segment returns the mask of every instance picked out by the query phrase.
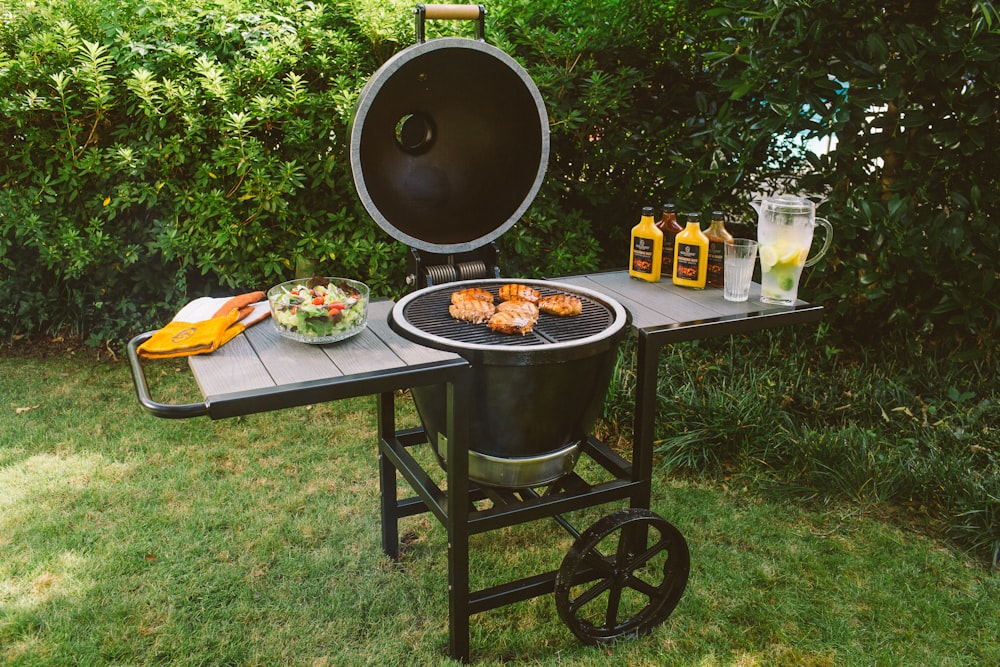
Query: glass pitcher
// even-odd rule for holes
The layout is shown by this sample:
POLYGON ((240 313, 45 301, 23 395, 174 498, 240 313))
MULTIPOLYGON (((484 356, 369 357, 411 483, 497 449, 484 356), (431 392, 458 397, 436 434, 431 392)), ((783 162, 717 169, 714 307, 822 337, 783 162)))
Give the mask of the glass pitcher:
POLYGON ((761 302, 770 304, 793 305, 796 301, 799 281, 803 267, 814 265, 829 249, 833 236, 832 226, 827 219, 815 217, 815 203, 806 198, 789 195, 778 195, 752 200, 751 205, 758 211, 758 237, 761 268, 761 302), (822 225, 826 233, 819 251, 810 258, 809 254, 812 244, 814 229, 822 225))

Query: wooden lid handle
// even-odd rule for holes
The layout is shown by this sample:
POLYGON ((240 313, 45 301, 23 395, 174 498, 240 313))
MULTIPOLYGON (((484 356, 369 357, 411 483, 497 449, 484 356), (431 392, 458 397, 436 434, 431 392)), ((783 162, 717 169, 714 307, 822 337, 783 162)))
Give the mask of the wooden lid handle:
POLYGON ((453 4, 424 4, 424 15, 426 19, 437 20, 479 20, 481 16, 483 8, 479 5, 453 4))
POLYGON ((484 42, 485 22, 485 9, 484 5, 460 4, 418 4, 415 8, 416 23, 415 28, 417 42, 423 43, 425 39, 424 19, 439 20, 471 20, 477 22, 476 31, 476 38, 484 42))

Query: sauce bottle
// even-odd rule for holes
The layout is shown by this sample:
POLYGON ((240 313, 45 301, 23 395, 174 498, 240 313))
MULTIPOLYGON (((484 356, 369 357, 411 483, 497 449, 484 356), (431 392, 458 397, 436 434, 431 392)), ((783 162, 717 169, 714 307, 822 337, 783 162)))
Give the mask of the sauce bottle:
POLYGON ((704 232, 709 242, 708 250, 707 287, 724 287, 724 260, 725 242, 734 238, 726 229, 724 223, 724 214, 720 211, 713 211, 709 227, 704 232))
POLYGON ((640 222, 632 229, 630 250, 629 273, 634 278, 655 282, 660 279, 662 258, 663 233, 655 226, 652 207, 643 207, 640 222))
POLYGON ((669 271, 673 263, 674 247, 676 234, 682 231, 683 229, 677 221, 675 207, 671 204, 665 204, 662 208, 662 217, 656 224, 663 234, 663 243, 661 271, 664 266, 669 271))
POLYGON ((698 288, 704 288, 707 276, 708 238, 700 229, 699 217, 697 213, 688 213, 686 227, 676 236, 673 263, 672 278, 674 285, 698 288))

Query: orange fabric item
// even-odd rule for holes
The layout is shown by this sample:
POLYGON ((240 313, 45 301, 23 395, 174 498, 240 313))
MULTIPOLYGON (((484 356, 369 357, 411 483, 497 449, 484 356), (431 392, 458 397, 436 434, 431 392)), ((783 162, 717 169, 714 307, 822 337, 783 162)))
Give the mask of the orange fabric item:
POLYGON ((229 299, 214 313, 213 317, 218 317, 226 315, 234 308, 238 309, 241 314, 240 320, 251 312, 253 304, 264 299, 265 295, 263 291, 257 291, 236 296, 229 299))
POLYGON ((188 356, 213 352, 253 324, 270 315, 266 300, 261 302, 264 292, 253 292, 234 297, 215 299, 205 297, 196 300, 183 308, 176 318, 154 334, 137 349, 139 355, 148 358, 167 358, 188 356), (199 317, 208 318, 193 322, 187 320, 199 317))
POLYGON ((148 358, 164 358, 186 356, 211 352, 244 330, 244 326, 238 322, 239 312, 236 308, 227 315, 196 323, 173 321, 158 331, 138 348, 138 354, 148 358))

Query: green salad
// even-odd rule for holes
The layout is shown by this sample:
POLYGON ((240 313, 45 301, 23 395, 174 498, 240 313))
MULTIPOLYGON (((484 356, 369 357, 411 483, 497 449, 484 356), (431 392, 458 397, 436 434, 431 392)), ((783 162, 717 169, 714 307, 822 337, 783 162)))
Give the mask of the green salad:
POLYGON ((307 281, 289 281, 272 288, 268 295, 271 306, 272 315, 281 333, 295 339, 310 342, 331 342, 353 335, 365 325, 368 298, 367 287, 360 283, 343 279, 313 278, 307 281))

